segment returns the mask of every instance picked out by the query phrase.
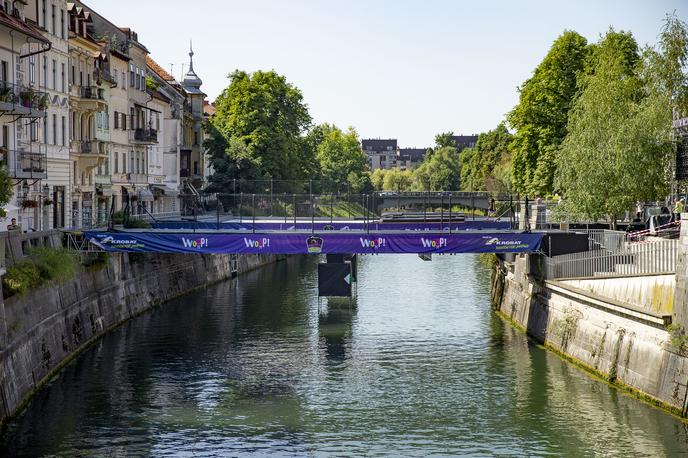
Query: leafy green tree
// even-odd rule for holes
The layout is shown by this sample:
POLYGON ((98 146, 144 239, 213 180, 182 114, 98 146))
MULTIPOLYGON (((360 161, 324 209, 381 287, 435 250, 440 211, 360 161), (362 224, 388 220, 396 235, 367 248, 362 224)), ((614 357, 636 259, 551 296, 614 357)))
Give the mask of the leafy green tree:
MULTIPOLYGON (((240 141, 246 146, 247 162, 257 167, 256 176, 278 179, 301 179, 311 176, 316 166, 314 149, 308 147, 303 135, 311 124, 311 119, 300 90, 287 82, 286 78, 273 71, 266 72, 258 71, 252 74, 237 70, 230 75, 230 84, 221 94, 216 101, 216 113, 210 122, 219 135, 229 144, 231 138, 240 141)), ((207 142, 209 153, 217 158, 226 151, 218 137, 207 142)))
POLYGON ((316 151, 316 157, 322 179, 333 186, 332 191, 347 187, 354 192, 360 192, 367 180, 361 178, 367 174, 368 169, 366 156, 361 149, 359 139, 355 130, 350 126, 345 132, 333 125, 323 124, 314 130, 313 136, 317 136, 313 143, 317 142, 316 151))
POLYGON ((235 180, 260 178, 261 169, 260 159, 253 154, 249 145, 235 137, 225 138, 211 123, 207 123, 205 129, 208 137, 203 144, 206 149, 213 168, 214 172, 208 179, 209 183, 205 191, 225 193, 233 192, 232 184, 235 180))
POLYGON ((383 190, 388 191, 410 191, 413 183, 413 175, 411 171, 407 170, 393 169, 388 169, 384 175, 383 190))
POLYGON ((566 136, 569 111, 573 99, 577 92, 577 76, 583 71, 589 50, 586 39, 574 31, 566 31, 555 40, 547 55, 534 71, 532 77, 523 83, 519 90, 520 94, 519 103, 507 116, 510 126, 516 130, 513 147, 513 182, 515 191, 537 195, 551 194, 554 169, 551 161, 553 154, 566 136))
POLYGON ((460 156, 461 166, 461 182, 464 190, 505 192, 510 190, 510 180, 496 173, 504 168, 499 166, 510 161, 510 146, 513 140, 513 136, 507 129, 504 123, 500 123, 495 129, 479 135, 475 146, 462 151, 460 156))
POLYGON ((639 75, 646 72, 640 66, 650 65, 641 59, 631 33, 610 31, 595 45, 588 71, 581 78, 582 91, 572 108, 568 128, 569 132, 556 157, 558 187, 564 192, 563 210, 593 219, 608 217, 613 226, 617 216, 629 209, 639 200, 653 200, 667 193, 667 174, 672 148, 670 129, 671 121, 670 100, 666 93, 653 89, 651 85, 644 84, 639 75))
POLYGON ((417 169, 413 171, 414 183, 414 187, 419 190, 425 191, 444 190, 456 190, 460 189, 460 153, 453 147, 444 147, 436 150, 431 156, 426 158, 417 169))
POLYGON ((435 136, 435 148, 437 149, 447 147, 451 147, 456 148, 457 146, 455 140, 451 137, 455 136, 453 130, 448 132, 440 133, 435 136))
POLYGON ((13 183, 5 167, 0 167, 0 217, 5 217, 7 216, 6 212, 3 207, 11 201, 13 194, 13 183))
POLYGON ((376 169, 371 173, 370 178, 371 183, 374 190, 381 191, 384 187, 384 181, 387 170, 383 169, 376 169))

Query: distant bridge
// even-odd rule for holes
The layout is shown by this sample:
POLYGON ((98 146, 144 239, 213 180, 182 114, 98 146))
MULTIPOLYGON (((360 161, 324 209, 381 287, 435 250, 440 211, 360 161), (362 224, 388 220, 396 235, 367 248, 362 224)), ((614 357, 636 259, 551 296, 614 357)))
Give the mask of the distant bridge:
POLYGON ((382 209, 397 208, 420 207, 460 206, 466 208, 489 210, 493 207, 495 202, 509 202, 509 196, 494 196, 487 192, 469 192, 447 191, 441 191, 437 192, 381 192, 375 193, 375 200, 374 204, 378 210, 382 209))

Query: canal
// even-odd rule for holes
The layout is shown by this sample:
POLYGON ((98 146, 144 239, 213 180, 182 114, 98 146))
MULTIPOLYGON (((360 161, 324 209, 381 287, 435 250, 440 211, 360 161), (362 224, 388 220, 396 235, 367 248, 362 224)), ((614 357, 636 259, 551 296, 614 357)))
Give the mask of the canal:
POLYGON ((259 453, 301 455, 482 455, 669 456, 688 453, 687 426, 676 418, 617 391, 535 345, 492 313, 489 303, 489 271, 475 256, 444 256, 425 263, 413 255, 365 256, 360 261, 357 307, 345 303, 317 308, 315 258, 293 258, 182 298, 135 319, 116 330, 67 366, 2 433, 0 456, 230 456, 259 453))

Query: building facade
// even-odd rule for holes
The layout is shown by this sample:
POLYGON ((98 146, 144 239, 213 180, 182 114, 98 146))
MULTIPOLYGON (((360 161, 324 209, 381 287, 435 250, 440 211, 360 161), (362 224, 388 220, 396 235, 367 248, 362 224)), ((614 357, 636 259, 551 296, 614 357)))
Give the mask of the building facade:
POLYGON ((10 222, 14 217, 22 230, 44 230, 52 228, 86 228, 105 225, 114 211, 126 210, 132 213, 173 214, 184 210, 185 202, 181 195, 199 196, 207 181, 208 165, 203 147, 204 96, 202 82, 194 70, 192 50, 189 54, 189 69, 180 83, 149 58, 149 52, 132 29, 118 27, 79 1, 51 0, 26 1, 0 1, 0 160, 13 183, 13 198, 4 207, 0 222, 10 222))

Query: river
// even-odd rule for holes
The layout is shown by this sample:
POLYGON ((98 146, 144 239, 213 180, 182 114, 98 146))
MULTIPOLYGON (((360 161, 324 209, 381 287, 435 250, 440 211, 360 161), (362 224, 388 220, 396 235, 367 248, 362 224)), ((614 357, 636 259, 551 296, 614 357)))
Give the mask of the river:
POLYGON ((489 299, 489 272, 474 255, 436 256, 430 263, 406 254, 361 257, 356 303, 318 304, 316 257, 293 258, 180 298, 121 326, 68 365, 4 431, 0 440, 0 456, 231 456, 252 454, 396 456, 400 455, 645 456, 672 456, 688 453, 688 430, 682 421, 620 392, 532 343, 490 311, 489 299))

